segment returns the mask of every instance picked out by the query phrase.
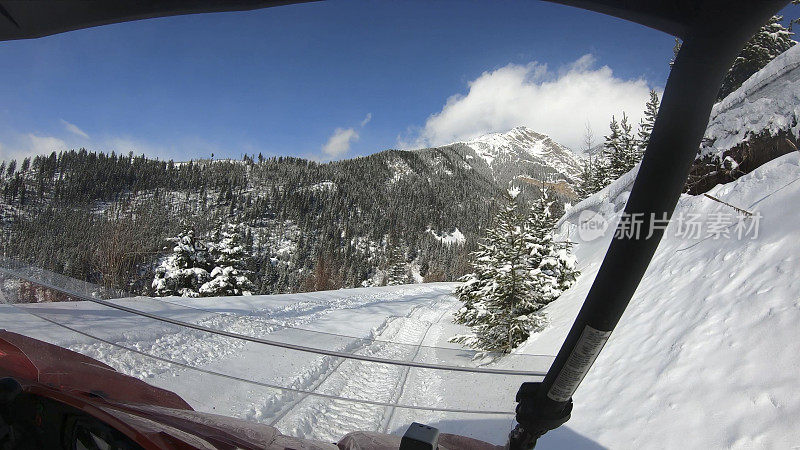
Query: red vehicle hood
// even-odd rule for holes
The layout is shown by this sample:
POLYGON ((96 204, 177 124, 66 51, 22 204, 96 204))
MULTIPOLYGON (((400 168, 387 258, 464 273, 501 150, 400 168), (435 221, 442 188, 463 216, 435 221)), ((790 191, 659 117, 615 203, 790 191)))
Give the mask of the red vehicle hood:
MULTIPOLYGON (((400 442, 399 436, 365 432, 354 432, 342 438, 338 444, 301 439, 283 435, 275 427, 223 416, 194 411, 190 405, 174 392, 152 386, 138 379, 118 372, 106 364, 70 350, 6 330, 0 330, 0 378, 11 377, 18 381, 26 393, 48 398, 78 409, 112 427, 146 449, 254 449, 283 450, 288 448, 302 450, 385 450, 398 449, 400 442)), ((492 450, 503 448, 469 438, 441 433, 439 449, 492 450)))
POLYGON ((335 445, 283 436, 273 427, 218 415, 197 412, 177 394, 148 384, 138 379, 118 372, 106 364, 70 350, 6 330, 0 330, 0 378, 11 377, 19 382, 24 392, 52 399, 78 409, 115 428, 146 449, 234 449, 281 449, 290 448, 314 450, 338 449, 335 445))

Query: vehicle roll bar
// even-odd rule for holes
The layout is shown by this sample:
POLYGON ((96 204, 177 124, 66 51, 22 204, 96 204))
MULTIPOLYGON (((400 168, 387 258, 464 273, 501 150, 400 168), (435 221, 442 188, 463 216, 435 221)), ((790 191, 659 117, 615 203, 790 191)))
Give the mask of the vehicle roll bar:
POLYGON ((637 176, 618 227, 587 297, 553 364, 542 382, 523 384, 517 394, 517 427, 511 432, 508 445, 509 449, 531 449, 540 436, 566 422, 572 411, 572 396, 616 326, 638 286, 663 236, 663 227, 650 227, 654 219, 670 218, 681 194, 704 133, 723 78, 744 45, 772 15, 788 4, 787 0, 741 1, 700 1, 552 0, 558 3, 609 14, 678 36, 683 42, 668 79, 657 118, 637 176), (633 233, 623 229, 632 222, 626 218, 635 218, 646 233, 633 233))

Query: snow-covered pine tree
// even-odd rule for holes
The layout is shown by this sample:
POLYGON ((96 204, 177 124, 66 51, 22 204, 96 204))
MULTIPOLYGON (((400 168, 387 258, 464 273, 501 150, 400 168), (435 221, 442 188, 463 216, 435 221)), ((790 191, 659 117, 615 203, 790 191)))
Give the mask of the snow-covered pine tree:
POLYGON ((491 233, 487 230, 488 237, 482 242, 478 242, 478 250, 470 254, 473 258, 471 265, 473 271, 459 279, 463 283, 454 291, 454 295, 464 304, 454 315, 454 323, 470 326, 477 325, 479 317, 485 312, 485 307, 481 302, 488 286, 494 282, 492 277, 494 273, 490 265, 492 255, 497 247, 490 241, 491 233))
POLYGON ((575 267, 575 259, 571 252, 571 244, 554 242, 552 234, 556 219, 552 214, 552 206, 554 202, 550 200, 549 192, 543 187, 541 197, 533 203, 532 213, 527 222, 530 252, 532 258, 533 274, 537 279, 537 284, 540 295, 538 302, 546 304, 556 299, 561 293, 572 285, 579 274, 575 267))
POLYGON ((609 126, 610 130, 610 134, 605 137, 604 152, 607 162, 607 172, 604 176, 598 190, 606 186, 616 179, 630 170, 638 162, 637 155, 637 143, 632 131, 632 127, 628 122, 627 114, 623 112, 622 120, 619 123, 613 115, 609 126))
POLYGON ((659 109, 659 98, 657 92, 651 89, 650 92, 650 97, 645 107, 644 114, 644 118, 640 121, 638 135, 637 150, 637 160, 640 161, 648 145, 650 137, 659 109))
POLYGON ((599 191, 609 184, 612 180, 610 173, 610 162, 605 156, 605 154, 601 154, 596 156, 593 162, 592 177, 590 187, 591 185, 591 194, 599 191))
POLYGON ((495 226, 487 230, 487 237, 479 246, 473 266, 474 272, 468 276, 464 286, 455 293, 466 303, 455 319, 472 326, 474 334, 454 336, 450 341, 460 343, 476 349, 508 353, 526 339, 531 332, 541 328, 545 321, 537 311, 543 306, 539 279, 531 269, 531 241, 524 218, 519 214, 517 198, 519 190, 511 189, 505 197, 504 206, 497 216, 495 226))
POLYGON ((622 153, 621 155, 623 164, 621 173, 615 174, 615 179, 631 170, 639 161, 638 152, 638 143, 636 138, 634 135, 632 127, 628 120, 627 114, 623 111, 623 116, 620 122, 620 145, 622 153))
POLYGON ((177 237, 172 239, 175 244, 170 255, 165 258, 156 269, 152 286, 155 296, 170 296, 199 297, 201 288, 210 278, 209 270, 211 266, 207 248, 196 239, 194 229, 186 227, 177 237))
POLYGON ((677 37, 676 36, 674 40, 673 51, 673 57, 670 59, 669 64, 670 69, 673 67, 678 55, 682 45, 682 41, 677 37))
POLYGON ((402 243, 394 239, 390 239, 387 260, 387 270, 385 281, 386 285, 401 285, 409 282, 408 272, 406 262, 405 253, 403 249, 402 243))
POLYGON ((200 287, 199 294, 204 297, 219 296, 230 296, 249 295, 255 287, 248 277, 249 273, 246 269, 246 257, 239 227, 233 224, 225 223, 214 228, 211 233, 207 245, 213 268, 210 273, 210 279, 200 287))
POLYGON ((604 149, 603 153, 607 161, 607 173, 603 180, 600 189, 608 185, 612 181, 625 173, 625 168, 627 164, 627 156, 625 153, 622 140, 622 132, 620 125, 615 116, 613 116, 609 125, 610 132, 609 135, 605 136, 604 149))
POLYGON ((572 243, 567 241, 567 242, 558 243, 561 245, 557 249, 557 263, 555 268, 556 272, 556 277, 558 289, 562 292, 570 288, 575 282, 580 273, 576 268, 576 260, 575 256, 572 252, 572 243))
POLYGON ((724 78, 718 94, 718 100, 721 100, 741 86, 742 83, 776 57, 797 43, 792 38, 793 33, 781 24, 782 16, 773 16, 746 44, 735 60, 731 68, 724 78))
POLYGON ((594 187, 594 177, 592 156, 590 155, 588 159, 583 162, 581 172, 579 175, 578 183, 575 190, 579 200, 584 199, 595 192, 594 187))

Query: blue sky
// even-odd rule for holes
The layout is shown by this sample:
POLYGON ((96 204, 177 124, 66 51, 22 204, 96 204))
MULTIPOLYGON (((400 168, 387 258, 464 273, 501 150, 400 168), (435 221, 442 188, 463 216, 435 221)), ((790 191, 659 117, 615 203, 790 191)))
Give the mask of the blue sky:
POLYGON ((567 7, 532 1, 381 1, 333 0, 247 12, 184 16, 112 25, 32 40, 0 42, 0 159, 73 146, 185 159, 211 156, 240 158, 242 154, 291 155, 320 159, 352 157, 391 148, 431 145, 526 124, 575 147, 588 120, 599 136, 610 112, 636 109, 648 87, 662 88, 668 74, 667 63, 672 54, 673 37, 619 20, 567 7), (587 91, 574 88, 583 83, 588 91, 606 95, 584 101, 587 91))

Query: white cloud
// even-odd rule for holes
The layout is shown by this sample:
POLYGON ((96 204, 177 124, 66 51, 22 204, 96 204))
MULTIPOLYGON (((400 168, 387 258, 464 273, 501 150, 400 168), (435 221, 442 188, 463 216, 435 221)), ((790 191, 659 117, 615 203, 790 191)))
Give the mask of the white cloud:
POLYGON ((30 133, 27 136, 29 144, 28 147, 28 153, 35 154, 49 154, 54 151, 57 152, 69 149, 68 146, 64 140, 51 136, 40 136, 30 133))
POLYGON ((398 144, 403 148, 443 145, 451 142, 469 139, 490 132, 506 131, 516 126, 524 125, 536 131, 547 134, 560 143, 576 149, 580 147, 586 123, 590 124, 598 140, 607 133, 608 123, 612 115, 619 117, 626 111, 632 124, 638 123, 648 97, 649 87, 644 79, 626 80, 615 77, 608 66, 593 68, 596 60, 590 55, 586 55, 555 73, 536 61, 526 65, 509 64, 496 70, 485 72, 469 83, 468 93, 452 95, 441 110, 428 118, 422 128, 407 138, 398 138, 398 144))
POLYGON ((349 128, 345 129, 341 128, 337 128, 330 137, 327 142, 322 148, 323 152, 332 157, 338 157, 349 151, 351 142, 359 140, 359 133, 353 128, 349 128))
POLYGON ((48 155, 53 151, 57 152, 68 149, 68 145, 64 140, 51 136, 40 136, 29 132, 28 134, 20 135, 12 139, 12 145, 0 143, 0 160, 21 159, 38 155, 48 155))
MULTIPOLYGON (((354 127, 344 128, 338 128, 335 129, 333 134, 329 138, 327 142, 322 147, 322 151, 330 157, 335 158, 343 155, 349 151, 352 143, 359 140, 360 136, 358 131, 354 127)), ((372 119, 372 114, 368 112, 360 122, 358 128, 364 128, 372 119)), ((319 159, 312 155, 309 159, 319 159)))
POLYGON ((66 130, 71 133, 89 140, 89 135, 77 126, 61 118, 60 120, 66 130))

